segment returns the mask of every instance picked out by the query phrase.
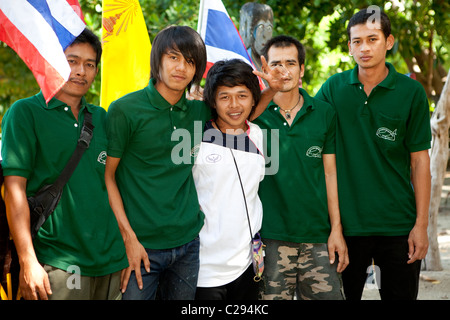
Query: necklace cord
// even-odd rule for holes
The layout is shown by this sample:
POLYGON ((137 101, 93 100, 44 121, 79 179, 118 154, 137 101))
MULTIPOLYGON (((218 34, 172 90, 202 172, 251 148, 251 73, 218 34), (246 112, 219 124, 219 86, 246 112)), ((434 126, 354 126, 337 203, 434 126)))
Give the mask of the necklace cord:
POLYGON ((284 109, 279 106, 280 110, 281 110, 286 113, 286 112, 290 112, 291 111, 297 107, 300 101, 301 97, 301 95, 299 95, 299 98, 296 104, 290 109, 284 109))

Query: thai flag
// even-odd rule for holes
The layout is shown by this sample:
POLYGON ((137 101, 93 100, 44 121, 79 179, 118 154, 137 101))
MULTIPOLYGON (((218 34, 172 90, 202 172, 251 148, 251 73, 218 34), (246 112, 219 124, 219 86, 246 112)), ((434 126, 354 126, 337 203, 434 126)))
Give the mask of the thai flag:
MULTIPOLYGON (((207 52, 207 67, 204 76, 205 78, 210 68, 216 61, 237 58, 245 61, 254 68, 255 68, 237 28, 236 27, 228 14, 221 0, 201 0, 200 5, 198 27, 198 31, 205 43, 207 52)), ((261 88, 265 88, 263 82, 259 79, 261 88)))
POLYGON ((63 52, 84 29, 85 25, 80 6, 77 0, 0 0, 0 41, 4 42, 14 50, 26 64, 33 73, 47 103, 57 93, 69 78, 71 69, 63 52))

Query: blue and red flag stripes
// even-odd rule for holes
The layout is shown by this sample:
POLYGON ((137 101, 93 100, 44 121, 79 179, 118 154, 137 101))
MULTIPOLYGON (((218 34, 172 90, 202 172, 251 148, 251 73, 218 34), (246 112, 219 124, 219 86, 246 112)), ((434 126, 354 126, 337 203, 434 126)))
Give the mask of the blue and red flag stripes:
MULTIPOLYGON (((255 68, 237 28, 236 27, 228 14, 221 0, 201 0, 200 5, 198 27, 198 31, 205 43, 207 51, 207 67, 204 76, 205 77, 210 68, 216 61, 237 58, 243 60, 255 68)), ((264 85, 260 78, 260 86, 264 89, 264 85)))
POLYGON ((14 50, 32 71, 40 87, 47 102, 60 90, 67 80, 70 74, 70 68, 63 52, 84 29, 85 25, 80 7, 77 0, 0 0, 0 41, 4 42, 14 50))

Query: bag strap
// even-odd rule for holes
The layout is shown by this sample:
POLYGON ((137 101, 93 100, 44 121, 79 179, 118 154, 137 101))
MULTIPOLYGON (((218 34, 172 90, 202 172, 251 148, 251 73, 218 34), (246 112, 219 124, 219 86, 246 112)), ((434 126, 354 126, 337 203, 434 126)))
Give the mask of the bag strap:
POLYGON ((53 184, 52 187, 55 190, 61 190, 67 182, 71 176, 79 162, 84 152, 89 146, 93 135, 93 131, 94 127, 92 123, 92 115, 85 107, 83 126, 81 130, 80 136, 78 140, 76 148, 70 159, 57 179, 53 184))
POLYGON ((253 239, 253 234, 251 228, 250 220, 248 210, 246 198, 244 189, 240 174, 235 157, 233 152, 231 148, 229 148, 233 158, 238 176, 240 182, 242 193, 243 194, 246 211, 249 228, 250 234, 250 238, 253 239))

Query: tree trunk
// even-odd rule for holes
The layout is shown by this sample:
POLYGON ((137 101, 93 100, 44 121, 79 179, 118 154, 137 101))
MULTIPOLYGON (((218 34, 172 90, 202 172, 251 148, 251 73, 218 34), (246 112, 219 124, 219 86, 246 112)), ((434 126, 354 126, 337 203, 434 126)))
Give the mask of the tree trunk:
POLYGON ((428 56, 423 52, 419 52, 421 53, 416 53, 414 57, 416 61, 416 63, 410 58, 403 58, 408 67, 409 72, 414 73, 417 80, 423 85, 429 99, 432 99, 435 103, 440 96, 443 91, 444 81, 442 81, 447 75, 445 70, 442 65, 437 59, 432 63, 436 65, 431 69, 431 73, 424 72, 426 65, 427 67, 428 56), (416 64, 420 68, 421 72, 416 72, 414 66, 416 64), (428 82, 430 77, 432 82, 430 88, 428 82))
POLYGON ((438 271, 442 270, 437 233, 437 220, 441 199, 441 193, 447 167, 449 148, 450 103, 450 89, 448 77, 434 112, 431 118, 431 124, 433 140, 431 150, 431 163, 430 167, 431 173, 431 197, 429 209, 429 224, 428 228, 429 248, 427 255, 424 262, 424 269, 430 271, 438 271))

